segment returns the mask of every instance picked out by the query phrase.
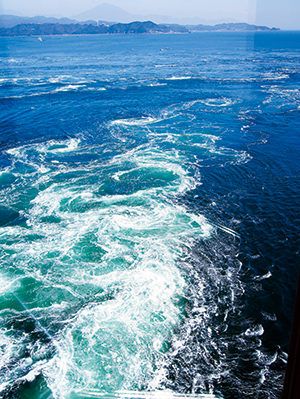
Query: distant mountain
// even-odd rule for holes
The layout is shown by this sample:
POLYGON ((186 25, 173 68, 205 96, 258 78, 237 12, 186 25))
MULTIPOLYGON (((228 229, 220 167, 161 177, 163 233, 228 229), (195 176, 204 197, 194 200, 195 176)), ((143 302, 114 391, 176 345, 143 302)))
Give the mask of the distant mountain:
POLYGON ((210 24, 212 25, 220 23, 233 23, 238 21, 233 19, 229 19, 207 20, 197 17, 187 18, 177 18, 163 15, 153 14, 147 15, 133 14, 126 11, 120 7, 115 6, 107 3, 103 3, 91 9, 77 15, 73 17, 78 21, 82 21, 90 19, 113 22, 126 23, 139 20, 140 21, 145 21, 150 20, 158 24, 176 24, 185 25, 210 24))
POLYGON ((150 21, 142 22, 137 21, 126 24, 119 23, 111 25, 103 24, 68 24, 50 23, 30 24, 20 24, 10 28, 0 28, 0 36, 32 36, 55 35, 61 35, 66 34, 70 35, 93 34, 119 34, 172 33, 188 33, 192 31, 232 31, 265 30, 270 30, 270 28, 264 27, 258 27, 254 25, 242 24, 221 24, 213 26, 203 25, 194 26, 189 30, 185 27, 180 25, 172 24, 165 25, 161 24, 156 24, 150 21))
MULTIPOLYGON (((0 15, 0 27, 5 28, 11 28, 19 24, 26 24, 30 23, 37 24, 52 23, 67 24, 82 23, 72 19, 66 18, 61 18, 59 19, 52 17, 37 16, 33 17, 24 17, 12 15, 0 15)), ((98 24, 97 23, 97 22, 93 20, 94 21, 85 21, 84 23, 98 24)))
POLYGON ((119 7, 107 3, 103 3, 91 9, 74 16, 74 18, 80 21, 89 20, 89 19, 105 21, 124 23, 129 23, 133 21, 141 20, 145 20, 144 16, 136 14, 132 14, 119 7))

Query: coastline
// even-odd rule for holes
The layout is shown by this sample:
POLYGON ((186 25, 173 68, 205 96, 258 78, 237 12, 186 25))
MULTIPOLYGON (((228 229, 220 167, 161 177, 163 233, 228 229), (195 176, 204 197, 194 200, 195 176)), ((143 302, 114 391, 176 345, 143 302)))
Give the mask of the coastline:
POLYGON ((110 26, 103 24, 97 26, 90 24, 57 24, 48 23, 34 24, 30 23, 26 24, 19 24, 10 28, 0 28, 0 37, 26 37, 30 36, 37 37, 43 36, 76 35, 95 35, 134 34, 184 34, 202 32, 261 32, 280 31, 280 28, 270 28, 262 26, 251 25, 243 23, 220 24, 213 26, 206 25, 188 26, 170 24, 156 24, 150 21, 141 22, 136 21, 128 24, 114 24, 110 26))

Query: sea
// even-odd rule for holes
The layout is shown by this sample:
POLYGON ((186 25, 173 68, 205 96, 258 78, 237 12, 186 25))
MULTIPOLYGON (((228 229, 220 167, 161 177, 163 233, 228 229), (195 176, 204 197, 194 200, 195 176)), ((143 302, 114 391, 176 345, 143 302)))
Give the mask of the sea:
POLYGON ((269 31, 265 32, 208 32, 184 34, 98 35, 0 38, 0 259, 0 397, 4 399, 159 398, 279 399, 283 388, 299 269, 300 203, 300 31, 269 31))

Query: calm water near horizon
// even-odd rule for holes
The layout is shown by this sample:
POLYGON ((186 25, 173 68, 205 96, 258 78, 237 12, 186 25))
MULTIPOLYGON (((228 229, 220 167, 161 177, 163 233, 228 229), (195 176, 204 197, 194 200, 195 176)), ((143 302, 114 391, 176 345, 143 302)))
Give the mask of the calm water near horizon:
POLYGON ((300 32, 222 32, 173 35, 107 35, 0 38, 0 191, 0 396, 4 398, 72 399, 96 397, 111 398, 150 398, 149 392, 160 391, 163 396, 211 393, 226 399, 279 399, 282 391, 299 269, 300 203, 299 169, 300 157, 300 32))

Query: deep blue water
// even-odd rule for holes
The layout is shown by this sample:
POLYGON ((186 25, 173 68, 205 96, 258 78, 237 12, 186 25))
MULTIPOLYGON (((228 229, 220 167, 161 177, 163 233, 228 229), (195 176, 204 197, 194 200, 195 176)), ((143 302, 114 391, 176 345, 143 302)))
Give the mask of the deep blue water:
POLYGON ((0 391, 3 398, 78 398, 101 397, 134 398, 170 398, 177 394, 211 393, 226 398, 281 398, 299 267, 300 51, 300 32, 216 33, 181 35, 129 35, 26 38, 1 38, 0 101, 0 188, 1 192, 0 215, 1 268, 0 273, 0 391))

